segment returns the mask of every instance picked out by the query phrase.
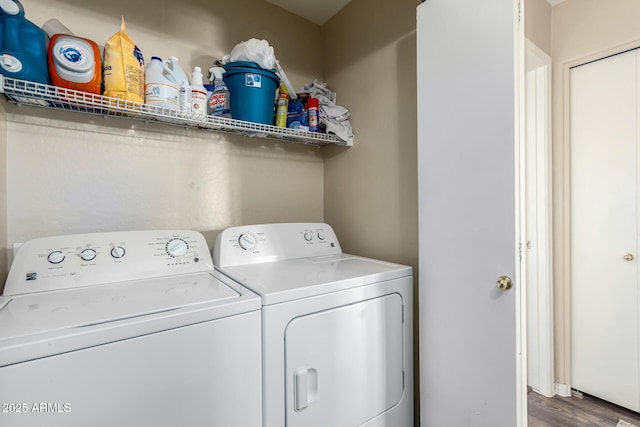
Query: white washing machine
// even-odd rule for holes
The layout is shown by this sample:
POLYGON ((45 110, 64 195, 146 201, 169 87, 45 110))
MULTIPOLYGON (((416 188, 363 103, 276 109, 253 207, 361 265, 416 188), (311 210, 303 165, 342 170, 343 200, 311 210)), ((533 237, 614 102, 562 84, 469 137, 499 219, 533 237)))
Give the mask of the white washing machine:
POLYGON ((248 427, 261 425, 261 329, 260 298, 214 270, 210 252, 202 234, 191 231, 141 231, 74 235, 36 239, 23 244, 11 267, 4 294, 0 302, 0 427, 170 426, 223 426, 248 427))
POLYGON ((243 226, 226 229, 217 238, 214 249, 214 263, 221 272, 262 297, 263 345, 263 427, 349 427, 364 426, 413 427, 412 267, 344 254, 333 230, 328 224, 310 223, 293 223, 243 226))

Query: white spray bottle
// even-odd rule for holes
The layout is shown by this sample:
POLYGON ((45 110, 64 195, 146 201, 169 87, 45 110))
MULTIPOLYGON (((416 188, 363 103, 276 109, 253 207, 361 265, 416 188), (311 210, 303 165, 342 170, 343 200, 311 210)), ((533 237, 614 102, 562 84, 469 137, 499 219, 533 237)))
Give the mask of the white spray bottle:
POLYGON ((210 79, 213 83, 214 89, 209 101, 209 106, 208 110, 210 115, 218 117, 222 117, 231 118, 230 107, 230 95, 227 87, 223 79, 224 68, 220 67, 213 67, 209 69, 210 75, 210 79))
POLYGON ((191 84, 191 109, 193 113, 207 115, 207 104, 208 98, 206 89, 203 84, 203 77, 200 66, 195 66, 192 73, 191 84))

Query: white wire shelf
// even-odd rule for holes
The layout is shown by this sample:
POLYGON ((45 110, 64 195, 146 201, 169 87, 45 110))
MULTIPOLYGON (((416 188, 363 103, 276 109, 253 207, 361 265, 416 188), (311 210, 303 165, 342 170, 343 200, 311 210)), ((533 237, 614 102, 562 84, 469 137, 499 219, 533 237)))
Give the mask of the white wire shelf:
POLYGON ((157 122, 189 128, 196 128, 220 132, 244 134, 248 136, 274 139, 289 142, 320 146, 330 144, 346 146, 346 142, 331 134, 302 131, 245 121, 181 112, 176 110, 82 92, 34 82, 10 78, 0 74, 0 92, 5 94, 10 102, 17 104, 78 112, 104 116, 121 117, 148 122, 157 122))

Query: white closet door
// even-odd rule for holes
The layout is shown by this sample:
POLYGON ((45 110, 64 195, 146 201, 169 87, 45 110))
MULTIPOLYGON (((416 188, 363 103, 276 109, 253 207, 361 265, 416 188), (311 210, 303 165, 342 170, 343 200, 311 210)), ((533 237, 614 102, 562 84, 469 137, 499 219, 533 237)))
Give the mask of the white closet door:
POLYGON ((516 20, 517 3, 503 0, 429 0, 418 5, 417 40, 419 236, 420 268, 420 391, 421 423, 423 427, 468 426, 512 427, 522 425, 522 396, 519 324, 516 303, 524 289, 516 276, 516 146, 516 98, 521 76, 516 63, 517 51, 524 52, 522 29, 516 20), (513 289, 502 291, 496 287, 496 281, 503 274, 514 280, 513 289))
POLYGON ((637 225, 638 221, 637 128, 637 51, 631 51, 571 69, 571 275, 571 387, 637 411, 639 410, 639 396, 638 259, 637 225), (633 260, 625 260, 626 254, 632 254, 633 260))

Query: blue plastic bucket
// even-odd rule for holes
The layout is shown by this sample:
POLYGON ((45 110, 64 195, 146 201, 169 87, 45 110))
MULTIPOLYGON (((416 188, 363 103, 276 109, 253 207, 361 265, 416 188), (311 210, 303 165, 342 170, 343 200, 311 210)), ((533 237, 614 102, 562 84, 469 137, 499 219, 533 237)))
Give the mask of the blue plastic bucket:
POLYGON ((231 115, 233 119, 248 121, 269 125, 273 124, 275 94, 280 82, 274 70, 263 69, 257 63, 242 61, 237 61, 223 65, 226 71, 223 76, 224 81, 230 93, 230 105, 231 115))

